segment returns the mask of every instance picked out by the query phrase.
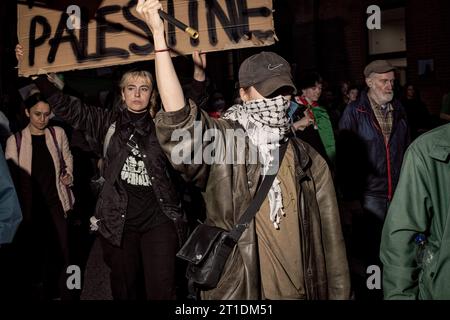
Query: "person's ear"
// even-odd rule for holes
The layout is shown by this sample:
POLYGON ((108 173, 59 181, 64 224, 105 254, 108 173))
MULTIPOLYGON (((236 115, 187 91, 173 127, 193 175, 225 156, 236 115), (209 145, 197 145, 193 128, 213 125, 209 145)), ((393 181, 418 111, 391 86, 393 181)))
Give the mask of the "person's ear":
POLYGON ((243 102, 246 102, 250 100, 249 96, 247 92, 247 91, 242 88, 240 88, 239 91, 240 97, 243 102))
POLYGON ((28 109, 25 109, 25 115, 29 118, 30 118, 30 114, 28 109))
POLYGON ((373 79, 371 78, 366 78, 365 81, 368 87, 371 88, 372 88, 373 84, 373 79))

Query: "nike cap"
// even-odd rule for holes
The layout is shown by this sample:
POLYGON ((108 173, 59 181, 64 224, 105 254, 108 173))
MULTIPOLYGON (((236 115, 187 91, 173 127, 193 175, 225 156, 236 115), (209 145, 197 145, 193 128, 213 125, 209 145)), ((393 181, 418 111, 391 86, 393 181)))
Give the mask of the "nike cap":
POLYGON ((290 90, 292 94, 296 94, 297 91, 292 79, 290 64, 280 56, 272 52, 261 52, 261 53, 253 55, 245 60, 241 65, 239 71, 239 84, 241 88, 247 88, 253 86, 262 96, 267 97, 279 89, 285 87, 290 90))

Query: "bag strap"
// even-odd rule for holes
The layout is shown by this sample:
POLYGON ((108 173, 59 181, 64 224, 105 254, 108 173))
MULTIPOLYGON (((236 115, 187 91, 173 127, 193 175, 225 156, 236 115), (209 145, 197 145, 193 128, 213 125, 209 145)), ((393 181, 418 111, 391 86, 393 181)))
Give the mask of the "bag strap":
MULTIPOLYGON (((62 152, 58 144, 54 127, 50 126, 48 128, 50 132, 54 142, 59 157, 60 165, 60 172, 64 174, 65 174, 66 170, 66 164, 64 160, 62 152)), ((68 195, 70 208, 73 208, 74 200, 72 197, 71 190, 70 192, 70 187, 66 185, 65 187, 68 195)))
POLYGON ((57 141, 56 134, 54 127, 50 126, 48 128, 50 132, 54 142, 55 146, 56 147, 60 163, 60 170, 62 171, 66 169, 66 165, 62 155, 62 153, 60 149, 57 141))
POLYGON ((234 246, 237 242, 252 220, 256 214, 259 210, 269 191, 277 175, 288 146, 289 142, 287 141, 282 144, 279 149, 279 160, 275 174, 265 176, 254 198, 249 206, 245 212, 241 217, 238 222, 232 230, 230 230, 228 237, 233 243, 229 244, 234 246))
POLYGON ((20 155, 21 143, 22 139, 22 135, 21 131, 17 131, 19 132, 15 133, 16 148, 17 148, 18 160, 19 162, 20 155))

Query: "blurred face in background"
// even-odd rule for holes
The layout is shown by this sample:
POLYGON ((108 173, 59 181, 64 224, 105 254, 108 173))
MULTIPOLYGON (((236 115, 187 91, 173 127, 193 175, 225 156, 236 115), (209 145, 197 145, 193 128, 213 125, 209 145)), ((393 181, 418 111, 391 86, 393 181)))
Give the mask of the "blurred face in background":
POLYGON ((45 128, 46 128, 50 119, 51 111, 50 107, 46 102, 40 101, 30 108, 25 110, 25 114, 30 120, 30 130, 32 134, 36 134, 43 133, 45 128))
POLYGON ((348 82, 342 82, 341 85, 340 89, 341 91, 342 96, 346 96, 348 94, 349 84, 348 82))
POLYGON ((415 96, 415 90, 413 86, 411 85, 410 84, 407 88, 407 90, 406 95, 407 99, 413 99, 415 96))
POLYGON ((317 82, 316 82, 315 86, 304 89, 302 89, 303 96, 308 100, 311 102, 317 102, 319 99, 322 93, 322 84, 317 82))
POLYGON ((356 101, 358 97, 359 91, 357 88, 354 88, 350 90, 348 94, 349 102, 351 102, 356 101))
POLYGON ((207 108, 211 111, 221 111, 225 109, 226 105, 224 97, 220 94, 216 93, 214 94, 213 94, 210 100, 209 108, 207 108))

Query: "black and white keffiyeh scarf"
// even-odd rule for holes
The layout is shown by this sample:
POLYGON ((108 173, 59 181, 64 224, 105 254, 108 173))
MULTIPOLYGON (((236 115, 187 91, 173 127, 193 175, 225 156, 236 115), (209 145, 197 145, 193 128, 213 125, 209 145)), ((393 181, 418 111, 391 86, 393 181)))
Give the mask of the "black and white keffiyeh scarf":
MULTIPOLYGON (((271 163, 274 159, 272 151, 277 149, 280 145, 280 141, 284 138, 289 129, 289 119, 286 112, 291 102, 282 96, 278 96, 271 99, 261 99, 245 102, 241 105, 235 105, 226 111, 222 118, 236 121, 243 127, 253 145, 256 146, 262 165, 264 176, 270 168, 271 163)), ((279 179, 276 177, 268 194, 270 207, 270 219, 276 229, 279 229, 279 225, 281 221, 281 217, 284 216, 282 196, 279 179)))

